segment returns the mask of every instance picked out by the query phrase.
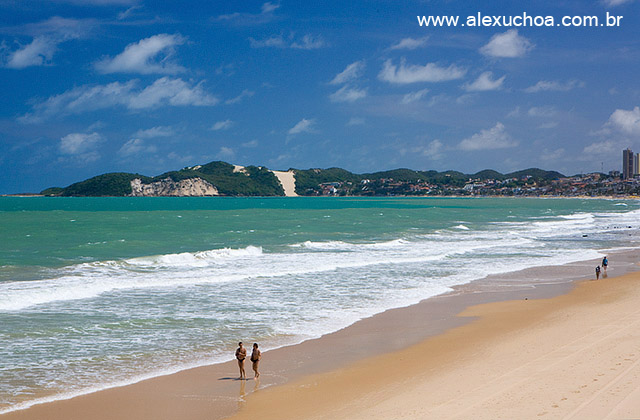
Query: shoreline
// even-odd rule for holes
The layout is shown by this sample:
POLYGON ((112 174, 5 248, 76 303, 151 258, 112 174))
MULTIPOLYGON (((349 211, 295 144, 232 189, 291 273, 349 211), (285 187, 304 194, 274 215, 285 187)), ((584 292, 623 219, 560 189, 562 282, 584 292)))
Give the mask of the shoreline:
MULTIPOLYGON (((118 402, 122 408, 119 418, 171 418, 175 408, 179 406, 182 418, 224 418, 236 412, 243 404, 252 387, 256 390, 292 382, 307 376, 344 368, 360 360, 398 351, 471 322, 456 315, 467 308, 481 304, 527 298, 538 299, 565 294, 574 287, 573 281, 584 277, 585 269, 594 264, 592 260, 547 268, 539 267, 493 276, 455 287, 452 292, 426 299, 417 304, 388 310, 357 322, 343 329, 312 340, 267 351, 261 369, 263 373, 259 387, 251 381, 235 381, 237 367, 234 361, 189 369, 171 374, 148 379, 128 385, 105 389, 71 398, 38 404, 0 415, 4 419, 25 419, 40 418, 43 414, 52 419, 103 418, 95 407, 118 402), (533 286, 520 284, 522 279, 530 277, 545 280, 533 286), (356 349, 349 347, 352 342, 359 343, 356 349), (52 416, 52 412, 64 413, 58 417, 52 416), (510 284, 508 278, 521 279, 510 284), (430 320, 427 326, 423 320, 426 316, 430 320)), ((617 267, 609 272, 615 276, 638 269, 633 263, 632 251, 624 251, 613 255, 617 267)))
POLYGON ((507 300, 470 306, 457 315, 472 321, 401 350, 361 360, 345 368, 308 376, 280 387, 275 387, 249 397, 245 406, 231 420, 243 420, 259 417, 263 419, 317 418, 328 419, 381 419, 430 418, 464 419, 529 418, 543 417, 569 419, 640 418, 640 287, 639 260, 636 256, 635 270, 608 278, 580 280, 568 293, 549 298, 507 300))

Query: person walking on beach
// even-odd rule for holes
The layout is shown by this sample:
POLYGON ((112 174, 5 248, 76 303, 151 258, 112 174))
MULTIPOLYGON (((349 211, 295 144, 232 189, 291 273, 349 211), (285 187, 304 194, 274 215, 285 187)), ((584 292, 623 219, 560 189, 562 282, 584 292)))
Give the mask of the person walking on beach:
POLYGON ((606 256, 605 256, 602 261, 602 267, 605 273, 606 273, 608 264, 608 260, 606 256))
POLYGON ((601 272, 600 266, 597 266, 595 270, 596 274, 596 280, 598 280, 600 276, 600 272, 601 272))
POLYGON ((254 342, 252 353, 250 359, 252 363, 252 368, 255 374, 253 378, 258 379, 260 375, 259 370, 258 372, 259 363, 261 359, 261 352, 258 348, 258 344, 254 342))
POLYGON ((236 349, 235 356, 237 359, 240 372, 240 379, 246 379, 246 375, 244 367, 244 360, 246 359, 246 355, 247 353, 246 348, 243 347, 243 343, 239 341, 238 345, 239 345, 238 349, 236 349))

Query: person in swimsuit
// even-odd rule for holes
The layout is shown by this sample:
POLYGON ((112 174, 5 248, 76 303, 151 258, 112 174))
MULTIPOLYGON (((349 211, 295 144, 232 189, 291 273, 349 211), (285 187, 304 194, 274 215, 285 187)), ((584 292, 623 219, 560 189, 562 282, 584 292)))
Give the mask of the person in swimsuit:
POLYGON ((246 348, 243 347, 243 343, 239 342, 238 344, 239 346, 235 353, 235 357, 237 358, 240 372, 240 379, 246 379, 246 375, 244 367, 244 361, 246 358, 246 352, 247 354, 246 348))
POLYGON ((252 363, 252 367, 255 373, 254 379, 255 378, 256 379, 261 375, 258 371, 259 363, 261 359, 261 352, 258 348, 258 344, 254 342, 251 357, 250 359, 252 363))
POLYGON ((602 267, 605 273, 607 271, 608 261, 607 257, 605 256, 602 261, 602 267))
POLYGON ((600 266, 597 266, 595 270, 596 274, 596 280, 598 280, 600 276, 600 272, 601 272, 600 266))

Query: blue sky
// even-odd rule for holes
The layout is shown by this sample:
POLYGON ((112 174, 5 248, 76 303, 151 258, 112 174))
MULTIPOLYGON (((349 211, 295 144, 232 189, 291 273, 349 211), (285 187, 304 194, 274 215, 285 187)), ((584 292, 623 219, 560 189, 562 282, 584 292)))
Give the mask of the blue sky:
POLYGON ((0 0, 0 83, 3 98, 0 104, 0 193, 36 192, 46 187, 66 185, 104 172, 123 171, 152 175, 214 160, 279 169, 339 166, 357 173, 404 167, 420 170, 457 170, 470 173, 488 168, 504 172, 535 166, 568 174, 621 168, 622 148, 640 149, 640 5, 638 0, 484 1, 318 1, 168 2, 137 0, 0 0), (432 27, 419 26, 417 16, 460 16, 461 22, 478 13, 489 16, 552 16, 558 24, 563 16, 623 16, 618 27, 432 27))

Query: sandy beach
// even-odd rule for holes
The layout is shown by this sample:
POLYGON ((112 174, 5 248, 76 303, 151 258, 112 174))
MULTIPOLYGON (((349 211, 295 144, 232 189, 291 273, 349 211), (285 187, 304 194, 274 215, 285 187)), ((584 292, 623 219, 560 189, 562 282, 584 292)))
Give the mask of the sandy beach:
MULTIPOLYGON (((576 283, 548 282, 536 287, 492 288, 490 279, 461 287, 454 293, 430 299, 409 307, 390 310, 318 339, 264 353, 261 382, 237 380, 237 365, 232 362, 193 369, 65 400, 42 404, 0 416, 5 419, 166 419, 267 418, 277 419, 296 418, 537 418, 640 418, 640 273, 623 274, 638 268, 635 252, 627 252, 625 265, 610 270, 610 277, 596 281, 585 279, 576 283)), ((592 265, 592 261, 545 270, 533 269, 507 275, 550 279, 555 276, 576 277, 592 265)))

